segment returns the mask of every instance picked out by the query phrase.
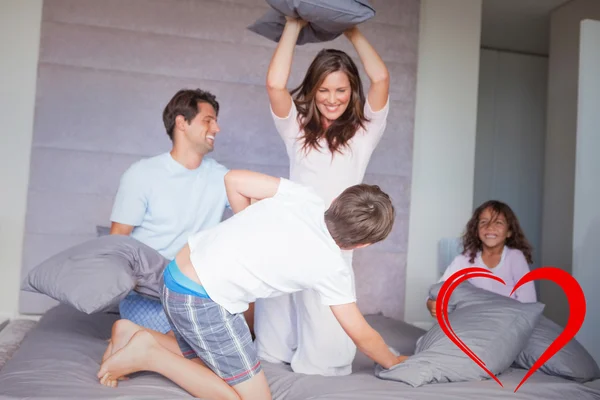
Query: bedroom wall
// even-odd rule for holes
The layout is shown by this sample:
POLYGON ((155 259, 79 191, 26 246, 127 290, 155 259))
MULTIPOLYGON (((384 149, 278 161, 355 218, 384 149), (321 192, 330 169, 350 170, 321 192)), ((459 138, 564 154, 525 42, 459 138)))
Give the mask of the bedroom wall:
POLYGON ((26 208, 27 188, 32 137, 40 27, 42 8, 42 0, 7 0, 0 2, 0 94, 0 119, 2 123, 0 133, 0 183, 1 187, 0 206, 0 319, 14 317, 17 312, 23 237, 26 208))
POLYGON ((541 228, 544 162, 544 149, 546 129, 547 79, 548 57, 493 50, 482 49, 481 54, 476 145, 475 158, 474 199, 473 208, 488 200, 495 199, 506 202, 516 214, 524 232, 533 247, 533 268, 540 267, 541 243, 541 228))
POLYGON ((600 198, 600 159, 598 155, 600 148, 600 78, 598 73, 600 62, 600 20, 584 20, 581 24, 579 68, 579 83, 577 128, 573 240, 573 275, 581 285, 585 295, 588 309, 584 324, 576 337, 590 352, 596 361, 600 364, 600 343, 598 339, 600 332, 600 315, 595 308, 600 302, 600 295, 598 291, 598 282, 600 282, 600 255, 597 250, 600 242, 600 210, 597 203, 600 198))
MULTIPOLYGON (((600 0, 572 0, 554 11, 551 15, 550 45, 548 81, 547 128, 546 134, 544 187, 542 223, 542 250, 541 261, 543 265, 552 265, 563 269, 570 273, 573 273, 573 231, 576 149, 576 138, 578 95, 580 23, 585 19, 600 19, 600 0)), ((545 314, 562 325, 566 324, 569 313, 565 295, 559 286, 549 281, 540 281, 540 299, 547 305, 545 314)))
POLYGON ((481 0, 422 0, 421 5, 421 20, 419 36, 419 57, 412 186, 406 290, 405 321, 427 328, 434 321, 424 306, 429 287, 437 281, 437 245, 440 238, 453 237, 459 234, 472 211, 475 144, 479 66, 481 17, 481 0))
MULTIPOLYGON (((276 44, 244 29, 268 9, 265 0, 45 0, 43 9, 37 92, 23 255, 23 273, 54 253, 96 236, 96 225, 108 225, 113 198, 122 173, 134 160, 166 151, 170 148, 161 120, 162 109, 175 91, 183 87, 200 87, 213 91, 222 105, 220 134, 212 157, 232 168, 247 168, 282 176, 288 176, 288 163, 283 144, 276 133, 270 116, 264 83, 267 66, 276 44)), ((381 312, 402 319, 404 312, 404 295, 411 180, 419 15, 419 0, 372 0, 378 16, 361 27, 387 63, 391 76, 391 108, 387 130, 368 167, 366 181, 380 185, 393 196, 398 215, 394 230, 388 241, 357 252, 355 259, 359 305, 365 313, 381 312)), ((331 44, 305 46, 297 49, 290 86, 297 85, 317 50, 326 45, 342 48, 357 58, 349 42, 343 36, 331 44)), ((42 296, 20 292, 21 313, 41 313, 56 303, 42 296)))

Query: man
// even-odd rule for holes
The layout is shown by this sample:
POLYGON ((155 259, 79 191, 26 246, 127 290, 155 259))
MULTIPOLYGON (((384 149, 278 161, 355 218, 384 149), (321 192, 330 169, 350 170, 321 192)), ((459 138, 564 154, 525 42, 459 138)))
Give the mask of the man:
MULTIPOLYGON (((214 95, 209 92, 198 89, 178 91, 163 110, 163 120, 166 132, 173 144, 171 151, 135 162, 122 176, 112 211, 110 234, 129 235, 156 250, 170 261, 186 243, 188 237, 200 231, 217 225, 221 220, 224 210, 229 205, 223 179, 228 169, 205 155, 214 150, 215 140, 220 130, 217 121, 219 106, 214 95)), ((133 291, 120 305, 121 317, 153 330, 165 333, 171 330, 159 300, 145 297, 133 291)))

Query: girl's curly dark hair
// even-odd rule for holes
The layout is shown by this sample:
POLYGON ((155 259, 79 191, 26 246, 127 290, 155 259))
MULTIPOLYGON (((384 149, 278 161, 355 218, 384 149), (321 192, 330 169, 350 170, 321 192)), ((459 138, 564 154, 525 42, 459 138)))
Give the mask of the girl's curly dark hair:
POLYGON ((508 226, 508 231, 512 233, 506 240, 505 245, 511 248, 520 250, 524 255, 529 264, 533 264, 532 253, 532 247, 526 238, 515 214, 507 204, 496 200, 491 200, 482 204, 474 211, 472 216, 467 224, 466 229, 462 237, 463 245, 463 255, 468 255, 470 264, 474 262, 477 252, 482 250, 482 243, 479 237, 479 222, 482 212, 487 209, 490 209, 492 216, 492 221, 496 219, 498 215, 502 215, 506 218, 508 226))

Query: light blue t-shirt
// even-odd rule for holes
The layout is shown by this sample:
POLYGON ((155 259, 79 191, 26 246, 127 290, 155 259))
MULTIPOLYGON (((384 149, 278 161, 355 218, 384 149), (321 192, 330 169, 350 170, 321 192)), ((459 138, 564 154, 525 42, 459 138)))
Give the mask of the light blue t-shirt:
POLYGON ((200 166, 194 170, 189 170, 173 159, 169 152, 157 156, 141 160, 133 164, 122 176, 111 215, 111 221, 134 226, 131 236, 159 252, 170 261, 185 245, 189 236, 220 223, 224 209, 229 206, 224 183, 224 177, 228 169, 211 158, 204 157, 200 166))

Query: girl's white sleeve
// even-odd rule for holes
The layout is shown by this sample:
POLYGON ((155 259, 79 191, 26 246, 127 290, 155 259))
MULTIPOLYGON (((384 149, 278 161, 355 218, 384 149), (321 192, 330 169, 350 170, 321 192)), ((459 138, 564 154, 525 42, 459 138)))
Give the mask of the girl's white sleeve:
POLYGON ((461 257, 460 255, 455 257, 451 264, 447 267, 443 275, 438 282, 442 282, 446 280, 455 273, 461 269, 460 267, 460 263, 459 261, 462 256, 461 257))
MULTIPOLYGON (((531 271, 524 255, 519 251, 509 265, 515 284, 525 275, 531 271)), ((534 282, 532 281, 521 286, 515 293, 515 299, 523 303, 532 303, 537 301, 536 291, 534 282)))

